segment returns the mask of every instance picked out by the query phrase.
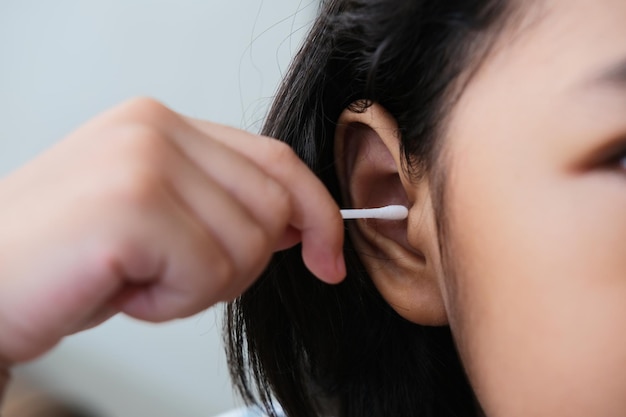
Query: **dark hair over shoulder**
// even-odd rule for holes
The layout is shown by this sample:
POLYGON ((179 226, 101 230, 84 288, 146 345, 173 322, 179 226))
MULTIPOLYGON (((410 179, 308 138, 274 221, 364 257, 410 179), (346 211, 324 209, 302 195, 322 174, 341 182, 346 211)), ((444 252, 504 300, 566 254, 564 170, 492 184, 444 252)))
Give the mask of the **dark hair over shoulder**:
MULTIPOLYGON (((298 247, 276 254, 265 272, 247 292, 227 307, 226 337, 229 365, 235 383, 247 403, 260 402, 272 416, 272 398, 277 399, 288 416, 398 417, 403 416, 470 416, 476 413, 474 397, 459 360, 448 328, 423 327, 404 320, 386 304, 367 275, 348 237, 345 249, 349 277, 341 284, 332 287, 319 281, 304 267, 298 247)), ((333 139, 337 119, 342 111, 355 103, 379 102, 396 118, 401 133, 403 150, 410 167, 418 171, 436 169, 437 139, 447 110, 462 87, 463 79, 488 43, 482 35, 494 33, 506 14, 508 2, 504 0, 330 0, 322 5, 319 16, 285 79, 269 114, 263 133, 286 141, 321 179, 339 202, 340 196, 334 168, 333 139)))

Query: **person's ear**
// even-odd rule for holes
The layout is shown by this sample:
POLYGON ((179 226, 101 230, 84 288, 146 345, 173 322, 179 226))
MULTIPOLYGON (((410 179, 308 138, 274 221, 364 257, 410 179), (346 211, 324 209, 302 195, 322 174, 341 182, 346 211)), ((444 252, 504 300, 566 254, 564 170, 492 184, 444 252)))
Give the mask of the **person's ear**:
POLYGON ((408 219, 404 221, 364 220, 351 221, 349 232, 354 245, 366 269, 378 290, 390 306, 405 319, 419 324, 435 326, 448 323, 439 281, 440 269, 440 260, 435 222, 431 202, 427 175, 417 180, 408 177, 402 168, 401 144, 396 120, 379 104, 373 103, 363 111, 344 110, 339 119, 335 135, 335 149, 337 173, 343 196, 343 203, 351 208, 367 208, 398 204, 407 206, 410 210, 408 219))

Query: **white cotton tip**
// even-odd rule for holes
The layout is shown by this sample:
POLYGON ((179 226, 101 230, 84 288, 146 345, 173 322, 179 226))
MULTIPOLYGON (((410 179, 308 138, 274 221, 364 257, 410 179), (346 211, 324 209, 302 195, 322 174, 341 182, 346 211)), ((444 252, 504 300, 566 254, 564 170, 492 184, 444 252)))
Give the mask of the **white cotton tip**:
POLYGON ((408 210, 405 206, 397 205, 392 205, 379 208, 363 209, 351 209, 341 210, 342 219, 370 219, 393 220, 405 220, 408 216, 408 210))

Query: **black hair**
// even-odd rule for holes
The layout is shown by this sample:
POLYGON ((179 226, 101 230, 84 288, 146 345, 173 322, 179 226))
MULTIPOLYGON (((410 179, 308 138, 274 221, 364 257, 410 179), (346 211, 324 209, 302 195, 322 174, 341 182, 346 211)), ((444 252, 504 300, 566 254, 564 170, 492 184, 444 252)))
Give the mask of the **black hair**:
MULTIPOLYGON (((470 416, 478 414, 473 394, 457 354, 450 330, 446 327, 424 327, 404 320, 385 302, 374 286, 347 236, 345 246, 348 275, 343 283, 333 286, 319 282, 303 265, 299 246, 276 254, 267 269, 250 289, 227 307, 225 331, 229 364, 234 383, 247 403, 258 403, 274 416, 273 401, 277 400, 289 417, 331 416, 337 417, 470 416)), ((406 163, 415 173, 436 171, 444 120, 472 69, 476 67, 497 29, 509 14, 509 2, 505 0, 331 0, 323 2, 319 15, 295 60, 275 99, 262 133, 287 142, 326 185, 340 204, 340 192, 334 168, 333 139, 338 117, 345 108, 360 110, 369 103, 378 102, 397 119, 406 163)))

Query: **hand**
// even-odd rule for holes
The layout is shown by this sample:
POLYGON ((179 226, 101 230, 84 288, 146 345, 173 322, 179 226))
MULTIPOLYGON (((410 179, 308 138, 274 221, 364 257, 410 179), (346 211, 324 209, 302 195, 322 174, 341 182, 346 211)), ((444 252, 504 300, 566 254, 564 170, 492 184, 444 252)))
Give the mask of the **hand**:
POLYGON ((338 283, 346 273, 342 255, 343 226, 339 210, 326 189, 288 147, 279 141, 211 123, 185 118, 150 99, 137 99, 113 109, 87 123, 44 154, 0 182, 0 362, 14 363, 29 360, 49 350, 63 337, 99 323, 122 311, 135 318, 156 322, 192 315, 222 300, 230 300, 245 290, 267 265, 273 251, 302 242, 304 262, 313 273, 326 282, 338 283))

